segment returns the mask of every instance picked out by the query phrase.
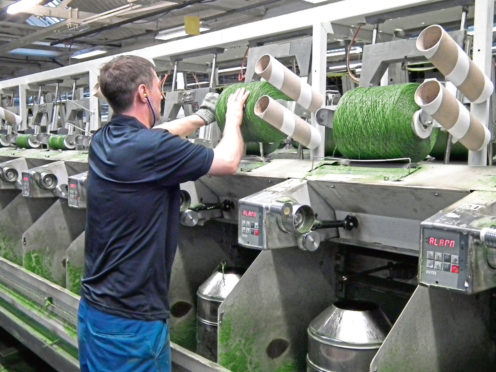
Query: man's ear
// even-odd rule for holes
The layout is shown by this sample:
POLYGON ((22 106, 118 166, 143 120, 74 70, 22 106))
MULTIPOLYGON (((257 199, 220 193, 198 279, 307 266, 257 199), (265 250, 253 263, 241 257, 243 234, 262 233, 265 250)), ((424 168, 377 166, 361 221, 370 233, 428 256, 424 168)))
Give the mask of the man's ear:
POLYGON ((143 83, 142 85, 140 85, 138 89, 138 93, 142 102, 145 102, 148 96, 146 90, 146 88, 143 83))

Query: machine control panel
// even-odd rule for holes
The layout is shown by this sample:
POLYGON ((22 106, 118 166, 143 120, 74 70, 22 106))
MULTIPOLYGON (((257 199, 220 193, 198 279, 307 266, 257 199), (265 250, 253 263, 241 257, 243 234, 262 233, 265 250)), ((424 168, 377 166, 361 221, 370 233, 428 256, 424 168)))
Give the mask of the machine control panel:
POLYGON ((432 228, 424 228, 422 231, 422 245, 420 263, 420 278, 423 283, 429 285, 434 285, 454 289, 464 290, 467 276, 467 266, 468 236, 458 231, 450 231, 432 228))
POLYGON ((496 191, 473 191, 473 192, 420 223, 421 233, 419 263, 419 280, 421 284, 457 291, 466 294, 472 294, 496 287, 496 216, 494 212, 496 205, 496 191))
POLYGON ((31 196, 30 195, 30 188, 31 190, 30 183, 30 176, 28 173, 24 172, 23 172, 22 177, 22 196, 27 197, 31 196))
POLYGON ((86 187, 87 173, 89 172, 85 172, 68 178, 68 206, 73 208, 82 209, 86 209, 86 187))
POLYGON ((240 205, 239 212, 238 237, 241 244, 247 247, 251 247, 261 249, 264 247, 264 236, 265 232, 263 226, 263 210, 262 206, 250 205, 242 204, 244 205, 240 205))

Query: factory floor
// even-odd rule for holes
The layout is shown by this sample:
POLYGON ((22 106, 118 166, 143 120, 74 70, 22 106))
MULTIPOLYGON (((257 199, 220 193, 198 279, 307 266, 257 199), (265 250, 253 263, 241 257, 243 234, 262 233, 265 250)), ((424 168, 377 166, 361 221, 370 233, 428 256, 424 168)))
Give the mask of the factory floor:
POLYGON ((19 342, 12 336, 0 327, 0 372, 56 372, 56 371, 30 351, 19 342))

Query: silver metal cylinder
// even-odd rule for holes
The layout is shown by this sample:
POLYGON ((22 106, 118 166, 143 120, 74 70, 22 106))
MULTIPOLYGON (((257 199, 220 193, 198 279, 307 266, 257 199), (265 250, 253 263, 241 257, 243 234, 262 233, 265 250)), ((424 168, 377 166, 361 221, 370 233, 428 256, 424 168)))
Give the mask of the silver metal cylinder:
POLYGON ((218 319, 218 308, 231 292, 234 288, 241 278, 242 271, 235 268, 221 268, 213 273, 199 288, 197 292, 197 353, 213 361, 217 361, 217 341, 218 319))
POLYGON ((370 363, 390 329, 391 325, 388 319, 375 303, 363 301, 338 301, 324 311, 311 322, 307 330, 308 340, 307 371, 312 372, 368 372, 370 363))

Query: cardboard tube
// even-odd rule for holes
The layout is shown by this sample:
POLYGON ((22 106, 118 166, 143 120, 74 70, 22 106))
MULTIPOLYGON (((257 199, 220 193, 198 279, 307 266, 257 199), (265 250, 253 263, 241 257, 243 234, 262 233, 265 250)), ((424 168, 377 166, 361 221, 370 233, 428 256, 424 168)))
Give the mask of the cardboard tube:
POLYGON ((320 134, 317 129, 310 125, 305 121, 285 107, 270 97, 265 95, 259 98, 255 105, 254 114, 267 122, 274 127, 287 135, 292 137, 293 139, 307 148, 314 149, 321 144, 321 139, 320 134))
POLYGON ((272 56, 267 54, 262 56, 257 62, 255 66, 255 72, 268 82, 291 98, 304 108, 313 112, 324 105, 324 97, 310 86, 310 85, 304 82, 295 74, 287 68, 272 56))
POLYGON ((475 103, 480 103, 486 101, 494 91, 494 87, 492 82, 478 67, 468 56, 445 30, 440 25, 431 25, 422 31, 419 35, 416 42, 417 49, 438 68, 438 70, 462 92, 466 98, 475 103))
POLYGON ((443 86, 436 80, 427 80, 418 87, 415 94, 415 102, 430 115, 452 134, 455 140, 459 140, 464 146, 473 151, 479 151, 489 144, 491 137, 489 130, 476 118, 470 113, 466 107, 462 104, 443 86))
POLYGON ((0 107, 0 119, 3 119, 12 125, 20 125, 22 122, 22 120, 20 116, 10 111, 0 107))

